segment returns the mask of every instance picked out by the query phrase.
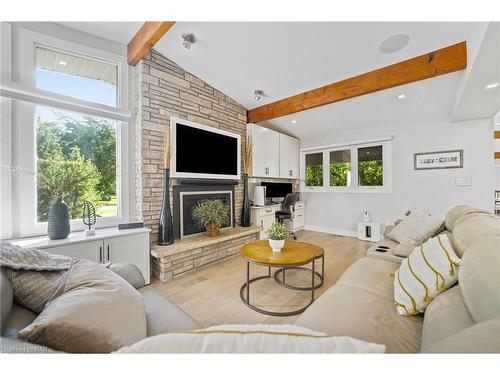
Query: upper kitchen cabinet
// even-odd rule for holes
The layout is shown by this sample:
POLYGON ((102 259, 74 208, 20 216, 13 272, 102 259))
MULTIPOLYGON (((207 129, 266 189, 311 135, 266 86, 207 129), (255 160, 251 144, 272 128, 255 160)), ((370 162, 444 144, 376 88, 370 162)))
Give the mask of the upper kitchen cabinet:
POLYGON ((290 136, 283 134, 279 134, 279 139, 280 147, 279 145, 280 177, 282 178, 295 179, 299 179, 299 140, 290 136))
POLYGON ((275 131, 253 124, 247 124, 247 131, 252 147, 252 171, 251 175, 254 177, 260 177, 275 178, 279 177, 279 133, 275 131))

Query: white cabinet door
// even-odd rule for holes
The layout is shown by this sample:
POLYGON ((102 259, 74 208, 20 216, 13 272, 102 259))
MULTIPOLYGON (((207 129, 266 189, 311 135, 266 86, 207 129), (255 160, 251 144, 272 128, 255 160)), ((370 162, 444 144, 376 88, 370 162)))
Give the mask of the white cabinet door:
POLYGON ((250 136, 250 140, 252 144, 252 176, 257 177, 279 177, 279 133, 269 129, 253 124, 248 124, 247 131, 250 136))
POLYGON ((284 178, 295 179, 299 179, 299 140, 295 138, 283 134, 279 134, 279 139, 280 145, 279 149, 280 177, 284 178))
POLYGON ((79 243, 68 245, 59 246, 48 248, 43 250, 50 253, 55 254, 68 256, 74 258, 81 258, 90 260, 99 263, 104 262, 103 257, 103 240, 92 241, 79 243))
POLYGON ((135 264, 141 271, 147 283, 149 283, 150 272, 149 257, 149 234, 137 234, 135 235, 127 235, 106 239, 104 241, 104 254, 105 262, 120 263, 128 263, 135 264))

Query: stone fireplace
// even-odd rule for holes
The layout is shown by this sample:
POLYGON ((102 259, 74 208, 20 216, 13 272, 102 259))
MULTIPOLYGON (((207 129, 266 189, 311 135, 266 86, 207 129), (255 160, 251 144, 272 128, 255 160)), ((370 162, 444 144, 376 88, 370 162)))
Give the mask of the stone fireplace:
POLYGON ((231 209, 231 214, 230 223, 221 229, 227 228, 231 228, 235 226, 235 199, 234 184, 229 184, 220 182, 190 181, 184 182, 181 180, 179 184, 173 187, 173 214, 175 238, 179 239, 187 236, 206 231, 198 226, 194 221, 192 217, 193 208, 200 202, 207 200, 221 200, 230 205, 231 209))

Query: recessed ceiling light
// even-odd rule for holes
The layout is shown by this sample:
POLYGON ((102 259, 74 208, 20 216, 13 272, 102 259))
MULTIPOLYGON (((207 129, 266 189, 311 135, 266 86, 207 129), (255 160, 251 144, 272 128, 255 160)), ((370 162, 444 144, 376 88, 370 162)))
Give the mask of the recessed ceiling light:
POLYGON ((488 83, 485 87, 485 89, 491 89, 495 88, 499 86, 499 83, 497 82, 489 84, 488 83))
POLYGON ((59 61, 59 65, 66 66, 67 64, 67 62, 65 61, 59 61))
POLYGON ((397 34, 392 36, 391 36, 386 39, 380 44, 379 49, 380 53, 389 54, 397 52, 403 49, 409 42, 409 36, 405 34, 397 34))
POLYGON ((294 124, 296 124, 298 122, 295 120, 290 121, 294 124))
POLYGON ((405 94, 401 94, 397 96, 399 100, 400 99, 401 100, 405 98, 407 96, 405 94))

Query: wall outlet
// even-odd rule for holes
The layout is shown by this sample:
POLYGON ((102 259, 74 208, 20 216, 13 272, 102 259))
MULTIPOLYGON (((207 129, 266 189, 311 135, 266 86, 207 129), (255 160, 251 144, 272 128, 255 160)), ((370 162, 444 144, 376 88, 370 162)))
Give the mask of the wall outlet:
POLYGON ((472 181, 470 177, 456 177, 455 181, 455 185, 458 186, 470 186, 472 185, 472 181))

